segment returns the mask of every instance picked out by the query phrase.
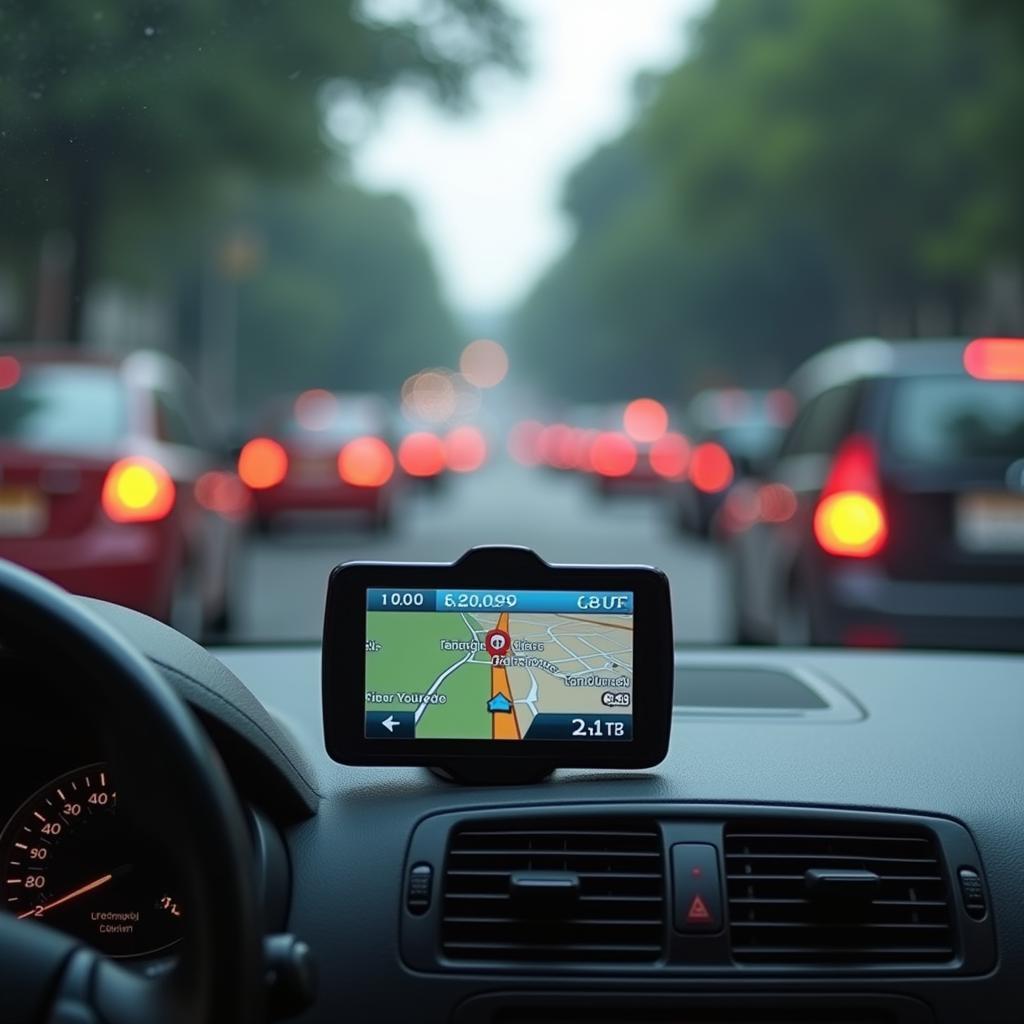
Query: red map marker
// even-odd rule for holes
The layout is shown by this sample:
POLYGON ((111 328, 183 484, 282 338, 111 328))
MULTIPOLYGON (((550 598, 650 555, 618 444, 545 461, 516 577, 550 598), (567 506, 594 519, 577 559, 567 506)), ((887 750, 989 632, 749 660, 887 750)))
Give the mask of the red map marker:
POLYGON ((506 631, 498 629, 493 629, 486 634, 485 641, 485 646, 488 653, 493 657, 502 657, 509 653, 511 646, 511 640, 509 635, 506 631))

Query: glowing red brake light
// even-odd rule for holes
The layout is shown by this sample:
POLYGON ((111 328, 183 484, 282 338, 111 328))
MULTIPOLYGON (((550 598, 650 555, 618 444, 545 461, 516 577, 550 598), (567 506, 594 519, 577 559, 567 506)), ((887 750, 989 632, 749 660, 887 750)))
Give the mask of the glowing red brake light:
POLYGON ((1024 381, 1024 339, 1012 338, 980 338, 968 343, 963 354, 963 361, 966 371, 973 377, 984 380, 1001 380, 1024 381))
POLYGON ((435 476, 445 469, 445 456, 444 445, 440 438, 430 432, 416 432, 408 435, 402 440, 398 450, 398 461, 403 470, 410 476, 422 478, 435 476))
POLYGON ((468 473, 476 471, 485 463, 487 456, 487 442, 479 428, 472 425, 463 425, 450 430, 444 440, 445 457, 449 470, 458 473, 468 473))
POLYGON ((603 432, 595 438, 590 448, 590 463, 594 471, 604 477, 625 477, 636 467, 637 457, 636 448, 628 438, 616 432, 603 432))
POLYGON ((632 401, 626 406, 623 416, 623 426, 628 437, 634 441, 644 443, 654 442, 664 435, 668 428, 668 414, 663 404, 655 399, 647 398, 640 398, 632 401))
POLYGON ((700 445, 693 451, 690 463, 690 480, 699 491, 711 494, 722 492, 731 484, 734 478, 734 469, 732 460, 725 448, 714 442, 707 442, 700 445))
POLYGON ((4 355, 0 357, 0 390, 6 390, 15 386, 18 382, 21 376, 21 365, 16 357, 8 355, 4 355))
POLYGON ((678 480, 684 478, 690 459, 690 443, 681 433, 667 432, 652 445, 648 456, 651 467, 659 476, 669 480, 678 480))
POLYGON ((175 486, 166 470, 158 463, 148 458, 136 456, 119 460, 108 471, 102 490, 101 503, 105 513, 114 522, 125 523, 154 522, 167 517, 173 508, 175 500, 175 486))
POLYGON ((275 486, 283 481, 288 472, 288 456, 282 445, 272 439, 263 437, 250 440, 242 449, 239 456, 237 469, 240 479, 252 490, 264 490, 275 486))
POLYGON ((353 486, 364 487, 380 487, 387 483, 394 473, 395 460, 387 444, 381 439, 371 436, 364 436, 349 442, 341 449, 338 458, 338 472, 343 481, 353 486))
POLYGON ((864 437, 851 437, 840 447, 815 511, 813 526, 815 536, 822 549, 830 554, 847 557, 864 558, 872 557, 883 548, 888 537, 888 526, 882 501, 876 451, 871 442, 864 437))

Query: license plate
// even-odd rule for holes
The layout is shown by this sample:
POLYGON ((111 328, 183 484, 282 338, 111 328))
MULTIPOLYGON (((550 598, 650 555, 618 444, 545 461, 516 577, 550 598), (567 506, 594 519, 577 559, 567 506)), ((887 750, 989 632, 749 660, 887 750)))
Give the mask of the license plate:
POLYGON ((1024 496, 1001 494, 975 494, 961 497, 958 502, 956 521, 957 539, 961 548, 969 552, 988 553, 1024 552, 1024 496))
POLYGON ((45 500, 39 492, 30 488, 8 487, 0 487, 0 536, 13 537, 27 537, 36 536, 44 532, 47 524, 47 509, 45 500))

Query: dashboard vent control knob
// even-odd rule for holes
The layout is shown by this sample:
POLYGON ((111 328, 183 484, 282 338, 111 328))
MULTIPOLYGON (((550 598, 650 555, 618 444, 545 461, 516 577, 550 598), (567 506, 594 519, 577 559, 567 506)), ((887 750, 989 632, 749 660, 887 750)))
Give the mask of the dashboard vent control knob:
POLYGON ((981 878, 977 871, 967 868, 961 868, 958 873, 960 888, 967 914, 974 920, 981 920, 986 916, 987 910, 985 894, 981 878))

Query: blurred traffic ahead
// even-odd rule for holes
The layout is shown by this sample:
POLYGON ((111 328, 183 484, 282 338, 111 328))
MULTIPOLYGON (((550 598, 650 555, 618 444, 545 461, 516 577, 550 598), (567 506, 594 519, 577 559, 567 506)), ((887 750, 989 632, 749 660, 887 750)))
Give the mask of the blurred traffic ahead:
POLYGON ((565 408, 556 415, 515 418, 513 404, 488 405, 487 396, 506 378, 508 355, 495 341, 474 341, 464 352, 458 371, 433 367, 412 375, 393 396, 313 388, 269 401, 241 438, 217 438, 187 373, 168 357, 148 351, 113 360, 62 348, 12 347, 0 355, 0 556, 18 561, 74 591, 131 606, 197 636, 229 630, 246 536, 339 521, 377 532, 401 528, 400 504, 441 493, 450 475, 467 476, 505 458, 531 470, 538 490, 547 474, 576 477, 598 502, 626 495, 655 505, 677 533, 717 547, 729 572, 738 642, 1024 650, 1024 339, 984 338, 972 340, 857 341, 833 347, 808 360, 783 387, 764 390, 725 388, 701 391, 677 408, 651 397, 565 408))
POLYGON ((27 348, 4 351, 0 364, 0 555, 29 567, 74 592, 122 604, 164 620, 193 635, 229 628, 231 611, 231 581, 242 526, 249 512, 249 493, 237 479, 226 453, 218 452, 191 381, 177 363, 157 353, 137 352, 118 361, 61 348, 27 348))

